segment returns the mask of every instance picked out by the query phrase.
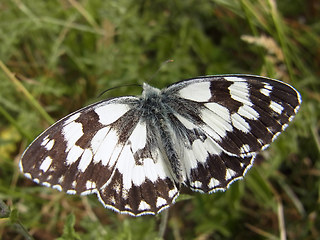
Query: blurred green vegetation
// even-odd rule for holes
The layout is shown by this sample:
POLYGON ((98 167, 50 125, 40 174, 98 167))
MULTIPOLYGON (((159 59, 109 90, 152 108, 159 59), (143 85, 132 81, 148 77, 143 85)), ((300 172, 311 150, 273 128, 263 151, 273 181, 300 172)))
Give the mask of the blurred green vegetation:
MULTIPOLYGON (((208 1, 120 0, 116 1, 84 0, 35 1, 27 0, 4 0, 0 4, 0 139, 0 239, 7 239, 202 239, 320 239, 320 163, 319 159, 320 143, 319 117, 320 113, 320 82, 319 78, 320 52, 320 6, 316 1, 262 0, 212 0, 208 1), (56 120, 90 103, 97 101, 97 97, 103 90, 122 85, 147 81, 159 88, 183 79, 204 75, 222 74, 245 73, 262 75, 287 81, 301 92, 303 100, 302 108, 294 121, 269 149, 262 154, 243 181, 236 182, 225 192, 220 192, 209 195, 188 192, 165 214, 135 218, 104 209, 95 196, 84 197, 72 196, 34 184, 19 173, 18 162, 23 151, 35 137, 56 120), (173 63, 167 64, 150 80, 161 64, 168 59, 174 59, 173 63)), ((141 88, 126 86, 107 92, 104 97, 141 94, 141 88)))

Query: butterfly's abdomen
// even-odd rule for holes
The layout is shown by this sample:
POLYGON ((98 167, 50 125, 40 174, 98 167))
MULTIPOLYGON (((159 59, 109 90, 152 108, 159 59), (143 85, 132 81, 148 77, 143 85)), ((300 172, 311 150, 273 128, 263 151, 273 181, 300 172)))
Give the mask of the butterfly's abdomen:
POLYGON ((141 111, 141 119, 146 122, 147 128, 152 129, 151 133, 155 139, 154 144, 151 148, 160 148, 162 153, 166 156, 167 160, 171 167, 174 175, 177 181, 181 182, 182 181, 180 160, 174 146, 173 141, 176 137, 175 138, 175 133, 171 127, 168 115, 172 113, 172 110, 169 106, 165 101, 165 96, 161 95, 161 91, 148 85, 144 86, 144 92, 142 96, 140 104, 139 111, 141 111))

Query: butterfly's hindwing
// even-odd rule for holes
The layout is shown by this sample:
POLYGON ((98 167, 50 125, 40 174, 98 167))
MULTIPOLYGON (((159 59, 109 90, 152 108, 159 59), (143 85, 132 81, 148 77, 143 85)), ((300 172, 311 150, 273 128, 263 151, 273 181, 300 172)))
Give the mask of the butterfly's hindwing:
POLYGON ((245 75, 223 75, 196 78, 178 82, 161 91, 146 84, 141 97, 122 97, 104 101, 91 105, 67 116, 43 132, 25 151, 20 162, 20 170, 28 177, 39 183, 73 194, 88 194, 95 193, 104 206, 119 212, 137 216, 145 214, 155 214, 173 204, 179 193, 180 184, 183 184, 195 191, 209 193, 219 190, 224 190, 234 181, 242 178, 252 165, 256 155, 260 150, 264 150, 287 126, 297 112, 301 103, 301 98, 298 92, 289 85, 276 80, 262 77, 245 75))

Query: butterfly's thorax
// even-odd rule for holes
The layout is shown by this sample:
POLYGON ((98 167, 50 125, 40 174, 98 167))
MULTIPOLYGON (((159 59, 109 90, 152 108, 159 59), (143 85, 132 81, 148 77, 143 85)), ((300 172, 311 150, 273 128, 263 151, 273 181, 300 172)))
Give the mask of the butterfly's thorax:
POLYGON ((159 117, 164 114, 164 106, 162 102, 161 93, 159 89, 152 87, 144 83, 143 88, 145 89, 144 90, 140 99, 140 104, 139 108, 142 113, 142 117, 145 118, 151 119, 159 117))
POLYGON ((170 164, 172 168, 174 174, 177 180, 181 182, 181 167, 180 160, 173 144, 172 139, 176 138, 175 134, 172 130, 169 121, 168 114, 172 114, 172 110, 168 104, 166 104, 166 95, 162 94, 162 91, 149 85, 144 83, 143 87, 144 90, 140 99, 140 106, 138 107, 141 112, 141 119, 147 123, 148 129, 151 129, 151 131, 156 140, 155 141, 156 146, 153 147, 161 148, 163 152, 170 164))

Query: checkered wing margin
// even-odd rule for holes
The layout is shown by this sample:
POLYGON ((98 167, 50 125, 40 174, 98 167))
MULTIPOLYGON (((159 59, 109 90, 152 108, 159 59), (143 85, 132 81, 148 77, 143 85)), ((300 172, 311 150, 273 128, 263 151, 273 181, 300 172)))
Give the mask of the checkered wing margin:
POLYGON ((81 109, 62 119, 42 133, 25 151, 20 162, 21 171, 36 182, 72 194, 88 194, 95 193, 104 206, 119 212, 137 216, 145 214, 155 214, 173 204, 179 193, 179 187, 183 184, 196 191, 211 193, 216 190, 224 190, 234 181, 241 178, 251 166, 257 153, 266 148, 287 126, 297 112, 301 101, 299 93, 292 87, 279 81, 256 76, 240 75, 223 75, 194 78, 176 83, 161 91, 146 84, 143 85, 144 90, 141 97, 122 97, 100 102, 81 109))

